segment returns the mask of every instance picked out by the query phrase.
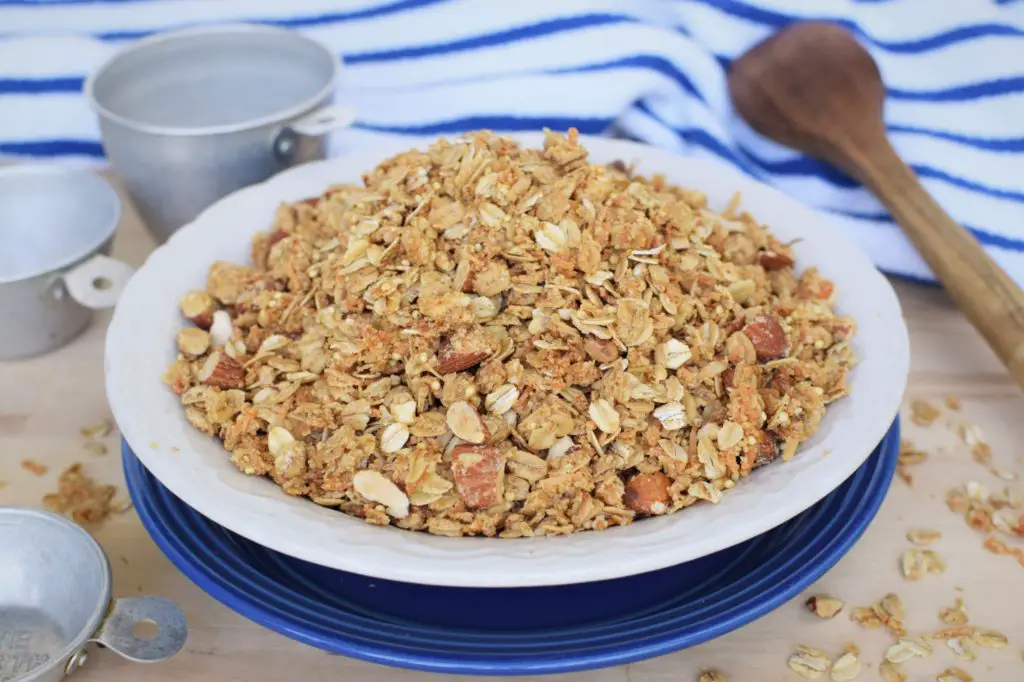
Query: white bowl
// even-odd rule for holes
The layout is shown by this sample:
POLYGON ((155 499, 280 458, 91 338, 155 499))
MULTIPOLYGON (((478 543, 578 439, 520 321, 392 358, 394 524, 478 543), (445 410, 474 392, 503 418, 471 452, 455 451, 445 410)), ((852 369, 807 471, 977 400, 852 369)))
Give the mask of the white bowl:
MULTIPOLYGON (((188 290, 203 287, 208 267, 216 258, 247 264, 252 233, 269 228, 277 204, 318 195, 331 183, 359 181, 360 175, 403 147, 394 146, 301 166, 220 200, 151 255, 130 282, 117 307, 108 335, 105 366, 108 397, 123 436, 147 468, 179 498, 214 522, 276 551, 324 566, 386 579, 428 584, 474 587, 512 587, 580 583, 641 573, 692 560, 755 537, 799 514, 835 489, 866 460, 895 418, 906 383, 909 360, 908 335, 894 291, 861 249, 827 223, 827 218, 718 162, 684 157, 630 142, 595 138, 584 140, 594 162, 635 161, 641 174, 664 173, 670 181, 707 192, 712 208, 722 209, 736 191, 742 191, 742 205, 784 241, 800 239, 795 248, 798 268, 814 264, 837 285, 839 310, 859 322, 854 346, 860 361, 850 374, 851 395, 830 406, 816 436, 804 444, 794 461, 778 462, 755 472, 715 505, 703 503, 674 514, 604 531, 527 539, 449 538, 372 525, 301 498, 287 496, 271 480, 245 476, 232 465, 219 442, 192 429, 176 396, 162 383, 161 375, 175 358, 174 336, 184 323, 177 311, 177 301, 188 290)), ((523 144, 540 145, 541 134, 516 136, 523 144)))

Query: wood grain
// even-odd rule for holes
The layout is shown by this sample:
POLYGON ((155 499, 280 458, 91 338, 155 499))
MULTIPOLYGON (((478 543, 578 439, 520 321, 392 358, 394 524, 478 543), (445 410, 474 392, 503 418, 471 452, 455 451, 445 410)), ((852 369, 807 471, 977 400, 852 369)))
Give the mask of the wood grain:
POLYGON ((983 250, 975 237, 954 221, 924 189, 915 174, 899 157, 887 139, 882 116, 884 89, 875 62, 846 30, 836 25, 817 22, 800 22, 762 42, 734 63, 729 74, 729 89, 738 112, 755 130, 783 144, 806 152, 838 166, 867 186, 885 205, 960 308, 988 342, 1020 386, 1024 386, 1024 292, 983 250))
MULTIPOLYGON (((1004 484, 976 464, 944 421, 970 420, 981 425, 998 464, 1023 474, 1019 444, 1024 438, 1024 398, 993 355, 940 289, 895 283, 911 333, 912 365, 909 398, 928 398, 939 405, 946 394, 958 394, 964 407, 928 430, 905 423, 905 435, 931 453, 931 460, 916 469, 913 489, 896 480, 874 523, 849 554, 805 593, 752 624, 693 649, 626 666, 559 676, 515 678, 524 682, 695 682, 704 667, 720 669, 730 682, 800 682, 786 666, 787 655, 801 642, 837 655, 847 641, 862 648, 865 668, 857 680, 877 680, 877 664, 890 641, 881 631, 860 629, 846 617, 853 605, 869 605, 892 590, 905 600, 911 632, 938 627, 936 612, 962 594, 973 622, 1006 632, 1012 645, 1000 650, 981 650, 975 663, 958 662, 939 641, 931 658, 906 664, 911 682, 931 681, 947 666, 959 665, 970 671, 978 682, 1019 682, 1024 676, 1021 648, 1024 644, 1024 599, 1020 591, 1024 570, 1009 558, 993 556, 981 548, 985 536, 970 529, 942 503, 945 489, 975 479, 995 490, 1004 484), (900 577, 896 559, 907 546, 905 532, 916 525, 939 529, 944 536, 935 547, 950 563, 947 573, 909 584, 900 577), (803 601, 814 593, 828 593, 848 601, 845 611, 831 621, 820 621, 803 608, 803 601)), ((198 589, 162 555, 132 512, 110 519, 96 535, 110 557, 116 595, 157 594, 173 598, 188 615, 190 634, 184 650, 168 662, 144 666, 126 662, 107 651, 93 651, 88 664, 71 679, 83 682, 275 682, 282 680, 358 682, 431 682, 494 679, 435 675, 387 668, 326 653, 285 638, 240 617, 198 589)), ((0 363, 0 415, 29 415, 14 428, 0 431, 0 504, 39 506, 42 495, 55 489, 58 473, 73 461, 83 461, 87 473, 124 491, 115 432, 104 439, 110 453, 99 457, 85 451, 79 429, 110 416, 103 389, 103 342, 109 314, 101 314, 83 336, 54 354, 17 363, 0 363), (18 462, 28 456, 51 468, 40 478, 21 469, 18 462)), ((138 265, 154 246, 129 210, 115 242, 114 255, 138 265)))

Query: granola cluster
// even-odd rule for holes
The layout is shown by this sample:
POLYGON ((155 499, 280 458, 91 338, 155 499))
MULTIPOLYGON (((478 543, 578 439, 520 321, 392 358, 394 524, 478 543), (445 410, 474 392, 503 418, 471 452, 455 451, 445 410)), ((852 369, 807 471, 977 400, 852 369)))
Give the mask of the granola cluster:
POLYGON ((791 250, 748 215, 713 214, 701 193, 631 174, 623 165, 592 165, 572 129, 567 136, 548 133, 542 150, 526 148, 485 131, 397 155, 366 174, 361 185, 332 186, 318 198, 279 207, 273 229, 253 238, 251 265, 215 262, 205 290, 186 294, 180 308, 192 324, 178 334, 179 357, 165 376, 196 429, 221 439, 233 462, 246 474, 270 477, 285 490, 374 523, 450 536, 481 535, 509 538, 597 530, 679 510, 702 500, 716 502, 743 477, 780 455, 788 460, 814 432, 829 403, 846 394, 854 322, 833 312, 833 286, 812 267, 796 274, 791 250))

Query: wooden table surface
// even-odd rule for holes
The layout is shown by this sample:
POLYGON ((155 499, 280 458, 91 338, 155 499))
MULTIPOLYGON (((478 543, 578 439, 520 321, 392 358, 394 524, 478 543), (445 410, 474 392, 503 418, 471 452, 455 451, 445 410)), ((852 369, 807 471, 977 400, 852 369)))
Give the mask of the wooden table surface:
MULTIPOLYGON (((910 682, 932 680, 948 666, 960 665, 981 682, 1020 682, 1024 677, 1024 568, 1011 557, 995 556, 981 547, 986 535, 971 529, 944 504, 945 490, 975 480, 997 489, 1006 485, 974 460, 946 421, 978 423, 991 445, 996 462, 1009 471, 1023 473, 1020 444, 1024 437, 1024 397, 977 335, 940 290, 896 282, 912 336, 912 370, 908 399, 922 398, 940 406, 948 394, 963 402, 960 412, 945 410, 942 419, 926 429, 904 420, 904 435, 931 454, 927 462, 915 467, 913 488, 896 479, 877 518, 854 549, 811 589, 762 619, 709 643, 668 656, 605 670, 535 679, 599 682, 695 682, 703 668, 719 669, 730 682, 767 682, 803 679, 787 669, 786 660, 797 644, 811 645, 837 656, 846 641, 860 646, 865 667, 858 680, 879 680, 878 663, 891 638, 882 630, 865 630, 847 617, 854 606, 873 604, 889 591, 899 594, 906 605, 908 630, 916 633, 942 628, 936 612, 962 594, 972 622, 1007 634, 1011 644, 1001 649, 980 649, 976 662, 958 662, 942 642, 935 642, 935 654, 905 664, 910 682), (898 556, 909 546, 904 534, 916 525, 940 529, 943 538, 933 547, 949 562, 947 572, 907 582, 898 569, 898 556), (824 622, 806 611, 802 603, 812 593, 826 593, 848 602, 837 618, 824 622)), ((116 594, 158 594, 177 600, 188 616, 190 632, 185 649, 170 661, 142 668, 107 652, 97 652, 76 679, 113 682, 198 680, 252 682, 291 680, 355 682, 425 682, 446 677, 391 669, 330 654, 302 645, 245 620, 203 593, 176 570, 148 537, 133 511, 110 519, 96 534, 111 559, 116 594)), ((0 454, 0 504, 38 506, 43 495, 55 489, 58 473, 72 462, 83 461, 87 473, 124 491, 115 431, 105 439, 110 454, 99 456, 85 451, 79 429, 110 417, 103 386, 103 340, 109 314, 100 314, 85 334, 61 350, 41 358, 15 363, 0 363, 0 454), (41 477, 22 469, 19 462, 28 457, 50 467, 41 477)), ((115 255, 139 265, 153 245, 129 209, 116 242, 115 255)))

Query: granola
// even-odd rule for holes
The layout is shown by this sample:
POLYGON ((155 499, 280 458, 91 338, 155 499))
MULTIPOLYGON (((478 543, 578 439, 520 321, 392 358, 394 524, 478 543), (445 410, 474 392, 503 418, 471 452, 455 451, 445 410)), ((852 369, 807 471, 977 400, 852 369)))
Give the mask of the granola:
POLYGON ((375 523, 443 535, 517 537, 562 534, 626 524, 645 516, 672 513, 703 500, 715 503, 742 478, 776 459, 790 459, 815 431, 829 403, 847 394, 854 321, 833 311, 834 286, 812 267, 795 272, 792 250, 747 214, 713 214, 701 193, 590 162, 572 129, 566 136, 548 133, 542 150, 525 148, 485 131, 397 155, 366 174, 361 185, 332 186, 320 197, 280 206, 272 229, 253 238, 251 265, 214 262, 204 291, 189 292, 179 306, 192 325, 178 334, 179 357, 164 375, 194 428, 220 439, 241 472, 272 478, 285 491, 375 523))

